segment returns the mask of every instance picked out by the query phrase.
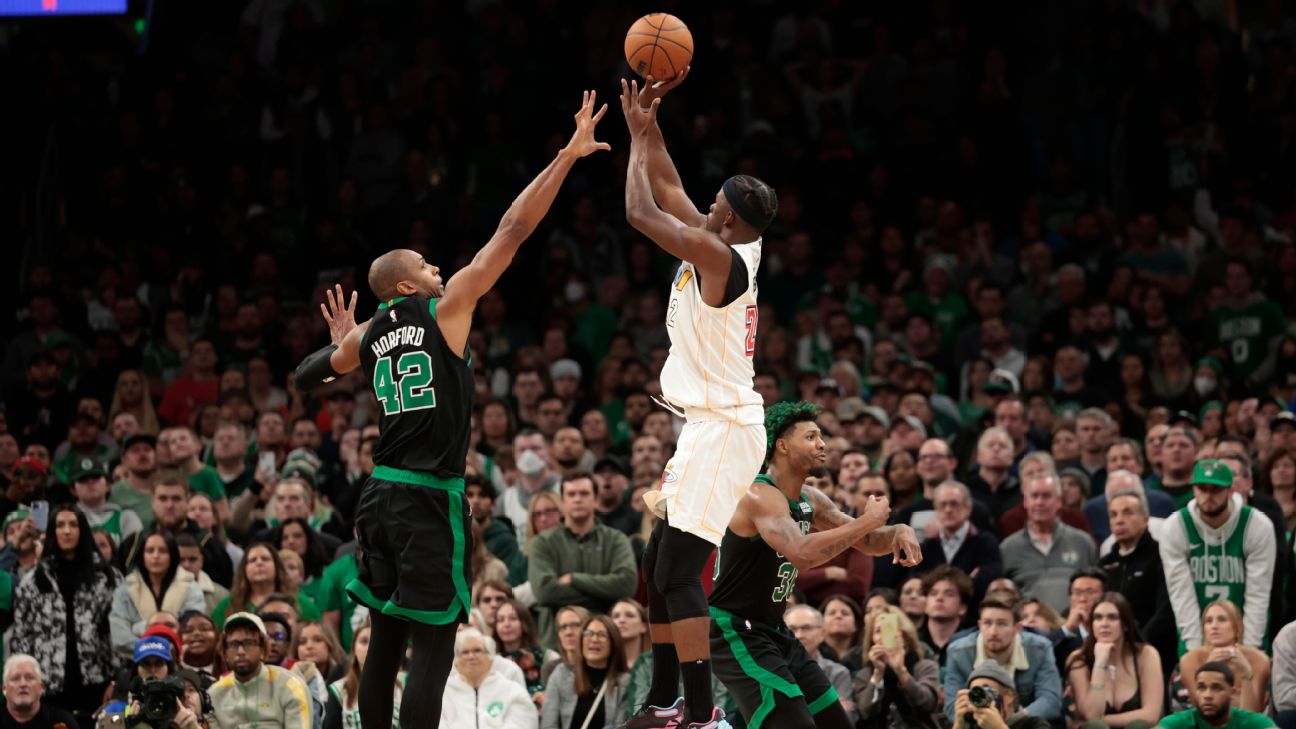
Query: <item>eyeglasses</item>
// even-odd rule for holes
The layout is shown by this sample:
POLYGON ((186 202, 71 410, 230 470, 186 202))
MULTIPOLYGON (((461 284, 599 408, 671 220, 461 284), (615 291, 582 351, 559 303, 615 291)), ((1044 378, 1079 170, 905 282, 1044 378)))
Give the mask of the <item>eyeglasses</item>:
POLYGON ((539 509, 534 512, 536 516, 549 517, 559 516, 561 513, 559 509, 553 508, 549 508, 547 509, 539 509))
POLYGON ((1102 594, 1103 590, 1099 588, 1093 588, 1091 589, 1073 589, 1069 592, 1072 596, 1085 597, 1093 597, 1102 594))
POLYGON ((559 632, 564 632, 572 630, 579 630, 581 626, 580 622, 573 622, 569 623, 563 623, 558 625, 557 628, 559 632))
POLYGON ((586 630, 582 632, 582 637, 588 639, 597 638, 601 640, 610 640, 609 632, 603 631, 586 630))
POLYGON ((467 648, 462 650, 458 651, 457 655, 461 657, 468 657, 483 656, 487 654, 487 651, 483 648, 467 648))
POLYGON ((226 642, 226 648, 227 650, 236 652, 240 650, 250 650, 251 648, 259 646, 259 641, 255 639, 245 639, 241 640, 230 640, 226 642))
POLYGON ((286 642, 288 639, 288 634, 284 632, 273 632, 271 633, 267 633, 267 636, 272 640, 279 642, 286 642))

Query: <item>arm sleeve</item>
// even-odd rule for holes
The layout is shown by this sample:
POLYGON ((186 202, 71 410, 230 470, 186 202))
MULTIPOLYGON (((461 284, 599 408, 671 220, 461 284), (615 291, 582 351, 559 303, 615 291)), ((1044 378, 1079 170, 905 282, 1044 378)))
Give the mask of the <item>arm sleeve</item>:
POLYGON ((1199 647, 1202 642, 1200 623, 1200 610, 1188 558, 1188 547, 1182 522, 1183 512, 1177 512, 1165 521, 1161 534, 1162 538, 1159 544, 1168 595, 1174 614, 1179 634, 1188 649, 1199 647))
POLYGON ((567 693, 572 685, 572 681, 570 672, 565 665, 557 668, 546 687, 545 697, 540 714, 540 729, 561 729, 560 705, 568 699, 567 693))
POLYGON ((142 530, 142 522, 137 514, 132 509, 123 509, 121 513, 120 525, 121 529, 121 535, 123 539, 139 532, 142 530))
POLYGON ((1296 624, 1290 624, 1280 631, 1274 642, 1271 681, 1275 708, 1280 711, 1296 709, 1296 624))
POLYGON ((195 581, 190 584, 183 607, 183 612, 193 611, 204 612, 206 607, 205 599, 202 590, 195 581))
POLYGON ((283 689, 280 693, 280 708, 282 712, 284 729, 313 729, 313 719, 311 711, 311 701, 306 684, 297 676, 293 674, 288 674, 283 685, 283 689))
POLYGON ((911 675, 911 681, 906 685, 901 687, 909 702, 916 712, 924 714, 931 714, 936 712, 939 706, 940 688, 940 666, 934 661, 925 659, 917 662, 911 675))
POLYGON ((14 624, 10 640, 10 655, 18 653, 34 654, 34 637, 36 630, 40 628, 36 619, 35 590, 21 581, 15 589, 14 602, 14 624))
POLYGON ((633 596, 636 586, 637 570, 629 540, 622 534, 608 528, 605 543, 607 558, 605 564, 606 570, 603 574, 585 573, 573 573, 571 586, 585 595, 610 601, 633 596))
POLYGON ((1027 712, 1032 716, 1050 721, 1062 717, 1061 679, 1057 666, 1050 651, 1047 659, 1041 662, 1034 684, 1035 698, 1026 708, 1027 712))
POLYGON ((539 722, 538 712, 525 689, 519 689, 510 693, 507 707, 504 713, 504 729, 537 729, 539 722))
POLYGON ((111 640, 114 648, 120 655, 132 655, 134 644, 142 630, 142 621, 135 606, 128 594, 125 580, 114 589, 109 617, 111 640))
POLYGON ((546 607, 557 608, 569 604, 583 602, 584 594, 575 587, 575 576, 572 585, 562 585, 557 580, 562 576, 558 572, 556 556, 553 552, 552 539, 537 538, 532 543, 532 553, 529 560, 528 577, 538 604, 546 607))
POLYGON ((1273 583, 1273 572, 1278 545, 1273 544, 1274 528, 1272 522, 1257 509, 1253 509, 1244 538, 1244 548, 1246 556, 1246 577, 1244 615, 1244 644, 1260 648, 1267 633, 1271 592, 1273 583))
POLYGON ((855 702, 857 715, 860 720, 868 719, 879 714, 885 703, 882 689, 875 689, 871 682, 872 674, 872 664, 867 662, 855 675, 852 685, 852 696, 855 702))
POLYGON ((947 668, 944 681, 944 712, 948 721, 952 724, 955 720, 954 711, 954 705, 959 690, 965 687, 975 653, 974 647, 971 653, 965 650, 958 653, 947 655, 947 668))

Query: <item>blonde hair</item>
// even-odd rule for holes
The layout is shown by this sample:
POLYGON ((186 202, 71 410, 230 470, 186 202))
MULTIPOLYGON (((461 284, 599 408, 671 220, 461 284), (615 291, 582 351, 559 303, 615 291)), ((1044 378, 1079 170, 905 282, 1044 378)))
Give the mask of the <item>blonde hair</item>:
POLYGON ((278 554, 280 563, 284 566, 283 577, 283 582, 284 592, 295 594, 301 586, 296 578, 291 575, 286 568, 290 562, 295 563, 303 576, 305 578, 305 566, 302 557, 294 551, 287 549, 279 549, 278 554))
POLYGON ((1059 629, 1063 626, 1064 622, 1058 612, 1047 603, 1037 598, 1030 598, 1022 602, 1023 613, 1025 607, 1029 605, 1035 605, 1037 610, 1037 615, 1047 623, 1050 629, 1055 631, 1059 629))
POLYGON ((527 525, 527 541, 522 550, 525 554, 529 554, 529 548, 537 534, 534 527, 534 519, 538 506, 541 501, 546 499, 552 502, 553 506, 559 510, 560 520, 562 519, 560 498, 557 493, 545 490, 541 490, 533 495, 528 506, 527 525))
POLYGON ((876 622, 879 616, 889 614, 897 616, 899 629, 907 652, 920 656, 922 651, 915 627, 910 619, 899 607, 892 605, 887 605, 870 612, 865 618, 865 623, 861 638, 861 654, 867 656, 872 646, 872 640, 876 622))
POLYGON ((154 435, 159 434, 160 424, 151 397, 149 381, 139 369, 127 369, 119 373, 114 387, 114 391, 109 409, 107 421, 111 424, 113 417, 122 412, 128 412, 134 415, 139 426, 139 432, 154 435), (132 374, 141 380, 142 393, 140 402, 130 406, 123 402, 120 391, 122 378, 132 374))
POLYGON ((1219 598, 1209 603, 1202 611, 1201 621, 1204 634, 1204 626, 1206 614, 1211 608, 1218 607, 1223 610, 1233 627, 1234 631, 1234 643, 1241 643, 1244 635, 1244 626, 1242 614, 1238 606, 1226 598, 1219 598))

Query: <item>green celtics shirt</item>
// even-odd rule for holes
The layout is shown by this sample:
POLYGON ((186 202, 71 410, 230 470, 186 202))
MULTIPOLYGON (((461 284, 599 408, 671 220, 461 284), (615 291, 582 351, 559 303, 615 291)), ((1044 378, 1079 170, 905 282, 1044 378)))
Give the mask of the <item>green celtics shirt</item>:
POLYGON ((1248 304, 1239 308, 1224 304, 1211 311, 1204 322, 1203 333, 1207 342, 1212 345, 1222 345, 1228 350, 1229 356, 1237 374, 1244 378, 1249 377, 1265 359, 1268 353, 1270 341, 1282 335, 1286 328, 1286 321, 1279 307, 1274 303, 1258 295, 1248 304))

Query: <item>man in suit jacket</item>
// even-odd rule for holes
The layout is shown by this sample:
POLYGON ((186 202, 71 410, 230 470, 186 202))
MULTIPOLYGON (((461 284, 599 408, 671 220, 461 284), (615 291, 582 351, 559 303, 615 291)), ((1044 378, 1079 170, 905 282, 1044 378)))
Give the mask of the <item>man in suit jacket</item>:
POLYGON ((983 597, 989 584, 1003 574, 1003 564, 997 539, 992 533, 979 530, 970 520, 973 508, 973 500, 969 489, 961 482, 950 480, 937 487, 933 500, 939 526, 938 535, 923 541, 922 548, 924 556, 923 572, 945 563, 960 568, 972 578, 977 603, 983 597))

